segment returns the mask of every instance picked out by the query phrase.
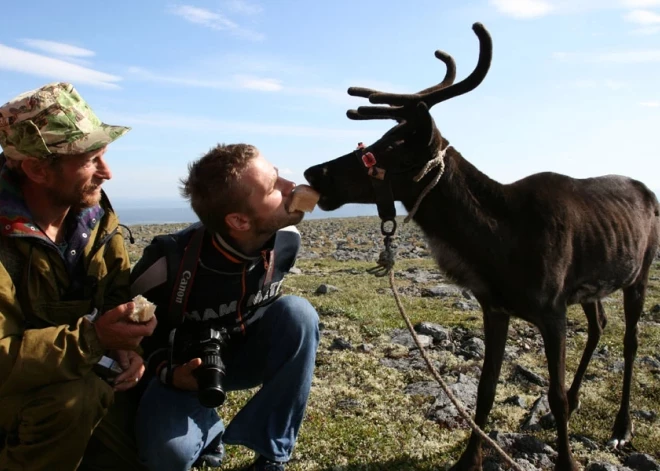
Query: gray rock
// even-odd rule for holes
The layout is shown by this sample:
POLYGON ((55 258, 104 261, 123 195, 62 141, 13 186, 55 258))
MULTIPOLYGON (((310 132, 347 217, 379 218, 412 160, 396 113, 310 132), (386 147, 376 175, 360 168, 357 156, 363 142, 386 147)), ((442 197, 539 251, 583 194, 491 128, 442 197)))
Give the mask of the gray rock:
MULTIPOLYGON (((411 349, 416 349, 417 347, 412 336, 408 330, 396 329, 392 335, 392 342, 398 344, 403 345, 411 349)), ((419 341, 423 348, 427 348, 433 344, 433 338, 427 335, 417 335, 419 341)))
POLYGON ((485 352, 485 345, 484 341, 480 338, 476 337, 472 337, 462 343, 461 348, 461 353, 468 359, 483 359, 485 352))
POLYGON ((544 378, 525 367, 521 365, 516 365, 514 372, 514 377, 522 378, 524 380, 540 386, 544 386, 544 387, 548 385, 548 381, 544 378))
POLYGON ((594 441, 584 436, 580 435, 575 435, 571 437, 577 441, 583 444, 587 449, 592 450, 598 450, 599 448, 598 444, 594 441))
POLYGON ((513 405, 522 408, 526 408, 527 404, 525 400, 519 396, 515 395, 505 399, 503 403, 513 405))
POLYGON ((457 287, 452 285, 443 284, 429 288, 423 288, 421 292, 421 297, 438 297, 442 298, 449 297, 462 296, 461 290, 457 287))
POLYGON ((451 330, 440 325, 426 322, 422 322, 414 326, 415 330, 420 334, 429 336, 438 341, 451 340, 451 330))
POLYGON ((344 339, 340 338, 335 338, 329 348, 331 350, 349 350, 353 349, 353 347, 350 342, 344 339))
POLYGON ((650 356, 644 356, 638 359, 638 360, 640 364, 643 364, 656 369, 660 368, 660 361, 659 361, 654 358, 650 356))
POLYGON ((326 284, 322 284, 316 289, 315 294, 326 294, 339 291, 340 290, 336 287, 331 285, 326 284))
POLYGON ((430 397, 435 397, 443 391, 440 386, 437 382, 429 381, 419 382, 408 384, 404 389, 404 393, 411 395, 425 396, 430 397))
MULTIPOLYGON (((428 414, 428 418, 435 421, 441 425, 448 428, 460 427, 466 428, 467 424, 464 418, 459 415, 458 411, 444 391, 440 391, 433 406, 428 414)), ((462 403, 464 408, 470 413, 475 408, 478 384, 477 379, 460 374, 457 382, 448 386, 453 395, 462 403)))
POLYGON ((621 469, 620 467, 610 463, 600 462, 591 462, 585 469, 585 471, 620 471, 621 469))
POLYGON ((373 344, 365 343, 364 343, 357 347, 358 351, 360 351, 366 353, 370 353, 374 350, 375 346, 373 344))
POLYGON ((633 453, 625 459, 624 464, 630 468, 634 471, 660 471, 660 464, 649 455, 641 453, 633 453))
POLYGON ((544 394, 536 400, 531 409, 530 413, 521 426, 521 430, 526 431, 537 431, 542 429, 541 421, 542 417, 550 411, 547 395, 544 394))
POLYGON ((477 306, 468 302, 461 300, 454 302, 452 305, 453 308, 463 311, 471 311, 478 310, 480 306, 477 306))
POLYGON ((655 421, 657 417, 657 413, 653 411, 641 410, 634 410, 633 412, 632 410, 632 415, 641 419, 645 420, 649 422, 653 422, 655 421))

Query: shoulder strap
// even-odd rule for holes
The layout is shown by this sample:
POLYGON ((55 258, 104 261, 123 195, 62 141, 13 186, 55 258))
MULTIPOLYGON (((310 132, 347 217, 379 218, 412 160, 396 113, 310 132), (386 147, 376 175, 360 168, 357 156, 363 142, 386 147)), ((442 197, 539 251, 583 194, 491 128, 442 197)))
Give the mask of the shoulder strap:
MULTIPOLYGON (((177 274, 172 285, 172 291, 169 306, 168 314, 174 327, 182 322, 189 295, 191 290, 197 268, 205 230, 204 226, 200 225, 195 231, 190 241, 186 247, 179 265, 177 274)), ((172 264, 168 263, 168 280, 170 272, 172 264)))

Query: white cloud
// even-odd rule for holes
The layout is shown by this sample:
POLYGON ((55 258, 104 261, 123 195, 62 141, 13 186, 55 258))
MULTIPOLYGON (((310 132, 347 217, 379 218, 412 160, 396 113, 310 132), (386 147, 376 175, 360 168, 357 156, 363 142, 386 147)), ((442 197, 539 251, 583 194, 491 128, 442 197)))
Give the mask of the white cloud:
POLYGON ((122 81, 121 77, 98 71, 63 60, 48 57, 38 54, 10 47, 0 44, 0 69, 8 70, 58 80, 64 80, 79 83, 84 83, 105 88, 119 88, 116 82, 122 81))
POLYGON ((206 79, 176 76, 170 73, 160 75, 139 67, 131 67, 128 71, 131 77, 138 80, 181 85, 192 87, 225 90, 255 90, 265 92, 275 92, 295 96, 307 96, 321 98, 333 103, 342 105, 355 104, 355 98, 349 96, 344 89, 339 89, 324 87, 304 87, 284 85, 280 79, 250 75, 236 75, 230 76, 226 79, 206 79))
POLYGON ((645 10, 633 10, 624 16, 625 19, 630 22, 642 25, 653 25, 660 24, 660 14, 651 11, 645 10))
POLYGON ((22 39, 21 42, 29 47, 43 51, 54 55, 74 57, 91 57, 95 55, 94 51, 63 43, 53 41, 34 39, 22 39))
POLYGON ((172 13, 185 19, 190 22, 203 25, 213 29, 224 30, 229 30, 238 28, 238 25, 220 14, 212 12, 208 10, 188 5, 181 5, 170 8, 172 13))
POLYGON ((234 77, 235 82, 238 84, 239 88, 263 91, 271 92, 274 91, 281 91, 283 87, 280 80, 269 78, 261 78, 239 75, 234 77))
POLYGON ((171 13, 179 16, 192 23, 198 24, 215 30, 226 31, 236 36, 246 39, 258 41, 264 39, 264 35, 241 27, 236 23, 220 13, 218 13, 205 9, 188 5, 178 5, 170 8, 171 13))
POLYGON ((647 101, 645 102, 640 102, 640 105, 644 107, 655 108, 660 108, 660 101, 647 101))
POLYGON ((504 15, 520 19, 526 19, 542 17, 552 14, 574 14, 600 10, 615 10, 648 9, 656 6, 660 6, 660 0, 489 0, 489 3, 498 11, 504 15))
POLYGON ((280 169, 279 170, 279 174, 284 176, 285 175, 293 175, 294 173, 294 171, 289 168, 282 168, 280 169))
POLYGON ((255 3, 252 3, 245 0, 227 0, 224 4, 226 5, 227 9, 235 13, 249 15, 254 15, 259 14, 263 12, 263 7, 255 3))
POLYGON ((656 6, 660 6, 660 0, 622 0, 621 3, 624 7, 635 8, 646 8, 656 6))
POLYGON ((497 10, 504 14, 518 18, 534 18, 544 16, 550 13, 554 8, 552 5, 545 1, 541 0, 490 0, 490 3, 494 5, 497 10))
POLYGON ((625 64, 632 63, 639 63, 660 62, 660 49, 656 49, 654 50, 644 50, 617 52, 598 54, 594 56, 592 60, 595 62, 608 62, 625 64))
POLYGON ((239 89, 256 90, 268 92, 276 92, 282 90, 282 86, 280 81, 276 79, 241 75, 234 75, 225 80, 209 79, 210 80, 188 77, 178 77, 171 74, 163 75, 159 75, 139 67, 130 67, 129 72, 133 78, 148 81, 184 85, 192 87, 218 89, 239 89))

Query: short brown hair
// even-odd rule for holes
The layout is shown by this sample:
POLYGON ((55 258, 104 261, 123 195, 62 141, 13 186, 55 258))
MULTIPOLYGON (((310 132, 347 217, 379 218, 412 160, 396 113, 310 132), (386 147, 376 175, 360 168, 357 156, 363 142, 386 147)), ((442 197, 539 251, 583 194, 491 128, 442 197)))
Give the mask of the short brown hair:
POLYGON ((251 191, 240 183, 242 175, 252 159, 258 156, 259 152, 256 147, 246 144, 219 144, 210 150, 200 159, 189 164, 188 168, 189 172, 188 177, 181 179, 181 193, 183 197, 189 200, 192 208, 204 225, 211 230, 222 234, 226 234, 225 216, 233 212, 239 212, 250 213, 246 202, 251 191))

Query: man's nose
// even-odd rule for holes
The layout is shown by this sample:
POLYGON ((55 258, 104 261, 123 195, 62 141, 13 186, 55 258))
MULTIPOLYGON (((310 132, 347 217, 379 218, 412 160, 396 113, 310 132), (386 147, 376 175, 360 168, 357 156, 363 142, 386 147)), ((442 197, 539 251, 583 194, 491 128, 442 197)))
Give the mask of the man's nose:
POLYGON ((282 193, 286 196, 292 193, 294 188, 296 187, 295 183, 289 180, 282 178, 282 183, 281 181, 282 187, 282 193))
POLYGON ((96 175, 101 178, 105 180, 110 180, 112 177, 112 173, 109 166, 105 160, 104 158, 100 158, 97 164, 97 168, 96 175))

